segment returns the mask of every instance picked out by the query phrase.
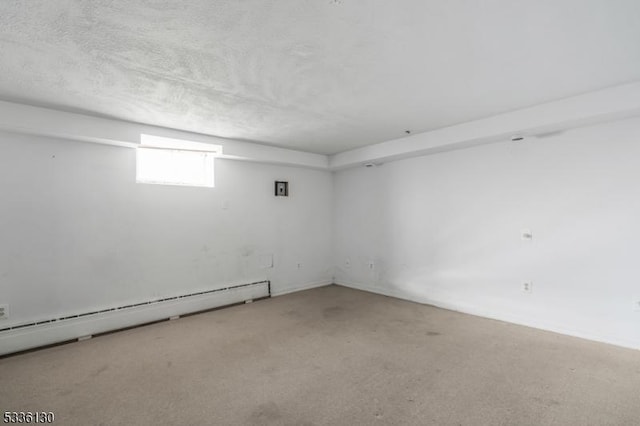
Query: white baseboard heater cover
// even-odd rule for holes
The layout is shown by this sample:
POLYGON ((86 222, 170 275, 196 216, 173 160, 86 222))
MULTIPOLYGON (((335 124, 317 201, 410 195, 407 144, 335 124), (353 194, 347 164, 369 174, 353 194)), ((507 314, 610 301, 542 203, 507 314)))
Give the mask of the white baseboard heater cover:
POLYGON ((72 340, 87 336, 163 320, 172 317, 206 310, 270 296, 270 281, 262 281, 252 283, 182 295, 90 312, 8 327, 0 329, 0 356, 39 347, 72 340))

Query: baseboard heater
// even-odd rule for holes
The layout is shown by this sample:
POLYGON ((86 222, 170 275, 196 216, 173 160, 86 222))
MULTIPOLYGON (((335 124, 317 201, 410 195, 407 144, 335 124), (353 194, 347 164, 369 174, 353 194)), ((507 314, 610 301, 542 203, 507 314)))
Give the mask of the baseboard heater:
POLYGON ((174 317, 271 296, 271 288, 269 280, 250 283, 192 293, 99 310, 0 328, 0 355, 4 355, 112 331, 167 319, 174 317))

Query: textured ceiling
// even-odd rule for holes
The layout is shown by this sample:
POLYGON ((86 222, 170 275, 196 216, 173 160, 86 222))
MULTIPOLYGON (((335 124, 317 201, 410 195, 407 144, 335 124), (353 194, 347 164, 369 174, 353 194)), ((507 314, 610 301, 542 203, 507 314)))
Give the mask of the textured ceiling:
POLYGON ((0 99, 88 113, 225 137, 244 139, 319 153, 334 153, 403 136, 406 128, 415 133, 640 79, 640 1, 636 0, 271 0, 196 0, 186 1, 76 0, 3 0, 0 5, 0 99))

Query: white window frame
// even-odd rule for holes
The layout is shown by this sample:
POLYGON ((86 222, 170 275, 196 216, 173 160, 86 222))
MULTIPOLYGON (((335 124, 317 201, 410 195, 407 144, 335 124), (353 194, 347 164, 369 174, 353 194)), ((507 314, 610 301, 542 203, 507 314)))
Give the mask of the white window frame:
MULTIPOLYGON (((163 185, 184 186, 196 187, 215 188, 215 166, 214 161, 216 154, 215 152, 193 150, 173 149, 160 148, 147 146, 141 146, 136 149, 136 183, 163 185), (140 172, 145 165, 141 164, 144 160, 144 152, 152 150, 161 151, 171 155, 187 155, 191 153, 202 157, 203 161, 202 165, 204 174, 204 182, 197 182, 172 179, 170 177, 164 178, 160 176, 156 178, 148 178, 142 177, 140 172)), ((166 176, 176 175, 174 170, 166 176)))

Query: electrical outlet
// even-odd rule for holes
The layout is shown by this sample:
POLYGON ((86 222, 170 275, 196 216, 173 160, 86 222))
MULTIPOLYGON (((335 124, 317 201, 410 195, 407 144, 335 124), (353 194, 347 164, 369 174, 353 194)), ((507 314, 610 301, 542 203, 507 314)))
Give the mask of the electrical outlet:
POLYGON ((531 281, 523 281, 522 284, 522 291, 526 293, 532 293, 533 287, 533 282, 531 281))
POLYGON ((9 306, 6 304, 2 304, 4 305, 0 305, 0 320, 8 319, 9 317, 9 306))
POLYGON ((640 296, 638 296, 633 299, 633 310, 636 311, 640 312, 640 296))

